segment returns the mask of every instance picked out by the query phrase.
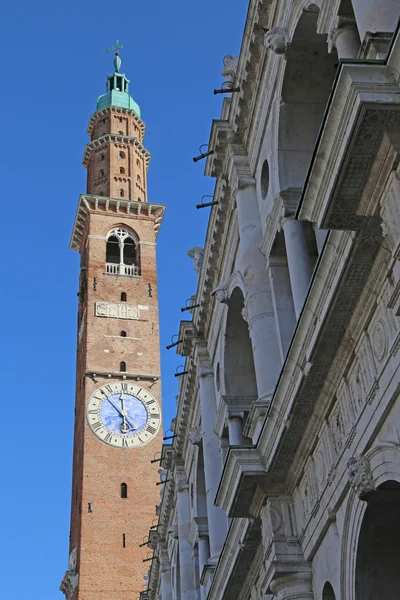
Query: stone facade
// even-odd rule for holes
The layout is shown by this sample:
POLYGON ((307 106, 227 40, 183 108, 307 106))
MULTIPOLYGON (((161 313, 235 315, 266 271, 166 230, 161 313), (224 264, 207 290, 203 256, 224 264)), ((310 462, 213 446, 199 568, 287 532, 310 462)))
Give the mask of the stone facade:
POLYGON ((167 472, 157 513, 159 518, 145 598, 151 600, 298 600, 359 600, 400 597, 400 444, 399 356, 400 336, 400 36, 397 30, 400 4, 392 0, 314 0, 250 0, 240 57, 225 56, 223 75, 228 83, 220 117, 212 123, 205 174, 217 180, 202 259, 195 264, 199 283, 192 301, 192 321, 181 321, 177 350, 186 360, 179 387, 173 442, 163 446, 161 465, 167 472))

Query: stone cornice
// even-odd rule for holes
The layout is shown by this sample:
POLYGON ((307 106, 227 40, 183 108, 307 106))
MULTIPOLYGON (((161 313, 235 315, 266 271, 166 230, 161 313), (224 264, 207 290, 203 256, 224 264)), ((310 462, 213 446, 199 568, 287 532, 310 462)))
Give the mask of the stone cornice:
POLYGON ((215 152, 207 157, 205 169, 205 175, 213 177, 217 177, 221 175, 223 171, 226 149, 233 133, 228 121, 218 120, 213 120, 211 130, 208 149, 215 152))
POLYGON ((81 247, 82 238, 86 228, 88 215, 92 212, 106 213, 110 215, 114 215, 116 219, 121 218, 150 218, 154 219, 154 229, 157 235, 166 208, 165 205, 153 204, 145 202, 140 202, 117 198, 112 198, 86 194, 80 196, 73 228, 70 245, 71 249, 79 252, 81 247))
MULTIPOLYGON (((363 227, 362 217, 357 216, 356 212, 371 172, 373 162, 377 159, 385 131, 397 131, 400 125, 400 86, 394 81, 392 69, 380 64, 342 64, 341 69, 331 101, 329 105, 309 171, 298 213, 300 219, 318 223, 319 228, 359 229, 363 227)), ((372 182, 368 182, 369 189, 372 182)))
POLYGON ((88 166, 90 157, 93 151, 101 149, 106 143, 112 142, 123 147, 131 146, 136 147, 144 159, 147 167, 150 162, 151 155, 138 138, 134 137, 108 133, 90 142, 86 145, 82 163, 86 168, 88 166))
POLYGON ((124 114, 128 114, 133 117, 141 132, 143 140, 146 128, 145 124, 139 117, 133 109, 130 109, 113 106, 110 106, 103 109, 92 114, 90 118, 87 130, 88 135, 92 136, 93 129, 97 122, 112 113, 124 114))

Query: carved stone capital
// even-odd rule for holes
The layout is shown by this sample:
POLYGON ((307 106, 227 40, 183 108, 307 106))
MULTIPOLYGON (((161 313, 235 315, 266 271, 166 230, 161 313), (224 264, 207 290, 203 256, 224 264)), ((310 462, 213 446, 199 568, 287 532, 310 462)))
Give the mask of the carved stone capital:
POLYGON ((229 292, 228 288, 225 284, 221 284, 216 288, 212 291, 210 295, 216 298, 220 303, 224 304, 228 304, 229 300, 229 292))
POLYGON ((196 426, 198 427, 193 427, 189 429, 188 434, 188 438, 191 444, 195 446, 199 446, 201 444, 202 438, 202 431, 200 426, 196 426))
POLYGON ((200 338, 195 342, 195 351, 194 360, 196 365, 197 371, 197 375, 201 378, 214 376, 214 371, 210 359, 206 342, 200 338))
POLYGON ((328 35, 328 50, 330 54, 336 46, 336 40, 345 29, 351 29, 358 33, 356 21, 353 17, 338 16, 333 20, 331 28, 328 35))
POLYGON ((176 488, 178 493, 187 491, 189 488, 189 486, 186 474, 184 470, 180 469, 176 471, 175 476, 175 480, 176 488))
POLYGON ((289 47, 289 34, 286 28, 278 27, 274 27, 266 32, 264 38, 264 44, 266 48, 271 50, 278 55, 286 55, 289 47))
POLYGON ((272 592, 277 598, 282 600, 289 599, 300 598, 303 600, 313 600, 314 596, 312 588, 312 575, 311 571, 302 571, 298 572, 290 573, 274 578, 270 584, 270 588, 272 592))
POLYGON ((376 489, 371 470, 371 467, 369 461, 366 457, 360 455, 350 459, 347 464, 348 472, 350 483, 360 500, 367 500, 369 495, 376 489))

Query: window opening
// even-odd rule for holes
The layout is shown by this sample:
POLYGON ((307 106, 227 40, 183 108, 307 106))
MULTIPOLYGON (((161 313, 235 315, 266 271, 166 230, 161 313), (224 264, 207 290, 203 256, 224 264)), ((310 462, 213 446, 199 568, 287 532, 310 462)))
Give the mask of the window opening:
POLYGON ((127 484, 125 483, 121 483, 120 492, 121 498, 126 499, 128 497, 127 494, 127 484))
POLYGON ((102 161, 106 160, 105 159, 105 155, 103 154, 101 154, 100 159, 102 161))
POLYGON ((120 263, 120 253, 119 240, 117 236, 113 235, 108 238, 107 242, 106 253, 106 262, 116 264, 120 263))
POLYGON ((140 185, 141 183, 141 179, 140 175, 137 175, 137 181, 140 185))
POLYGON ((126 536, 124 532, 122 535, 122 545, 124 549, 126 546, 126 536))
POLYGON ((121 300, 122 302, 126 302, 127 300, 127 296, 126 292, 122 292, 121 295, 121 300))
POLYGON ((120 174, 125 174, 125 168, 121 167, 120 168, 119 170, 120 174))
POLYGON ((126 331, 121 331, 120 333, 120 337, 126 337, 127 335, 126 331))
POLYGON ((119 151, 119 157, 123 159, 124 157, 125 159, 125 153, 121 151, 120 153, 119 151))
POLYGON ((120 372, 126 372, 126 364, 123 360, 120 364, 120 372))

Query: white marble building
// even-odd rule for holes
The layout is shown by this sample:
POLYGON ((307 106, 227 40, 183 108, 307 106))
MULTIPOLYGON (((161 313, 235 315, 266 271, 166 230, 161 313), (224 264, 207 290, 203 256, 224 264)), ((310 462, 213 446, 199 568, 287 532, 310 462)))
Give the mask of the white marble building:
POLYGON ((216 181, 203 257, 200 248, 190 250, 199 278, 191 318, 180 323, 178 351, 185 359, 185 374, 181 375, 173 441, 163 446, 159 523, 150 530, 148 543, 153 555, 144 600, 312 600, 394 600, 400 598, 400 161, 400 0, 250 0, 239 59, 225 56, 223 73, 229 86, 241 89, 225 96, 221 116, 212 123, 205 173, 216 181))

